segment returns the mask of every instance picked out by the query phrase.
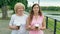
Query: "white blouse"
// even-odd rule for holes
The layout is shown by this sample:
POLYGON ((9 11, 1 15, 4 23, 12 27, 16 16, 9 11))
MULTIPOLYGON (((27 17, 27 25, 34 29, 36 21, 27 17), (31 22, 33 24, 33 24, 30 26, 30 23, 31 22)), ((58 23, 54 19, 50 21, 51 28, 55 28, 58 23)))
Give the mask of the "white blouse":
POLYGON ((24 14, 23 16, 18 16, 15 14, 13 15, 12 15, 9 25, 10 26, 15 26, 13 25, 17 26, 18 23, 20 27, 20 29, 18 30, 12 30, 12 33, 10 34, 27 34, 26 28, 25 27, 26 23, 27 15, 24 14))

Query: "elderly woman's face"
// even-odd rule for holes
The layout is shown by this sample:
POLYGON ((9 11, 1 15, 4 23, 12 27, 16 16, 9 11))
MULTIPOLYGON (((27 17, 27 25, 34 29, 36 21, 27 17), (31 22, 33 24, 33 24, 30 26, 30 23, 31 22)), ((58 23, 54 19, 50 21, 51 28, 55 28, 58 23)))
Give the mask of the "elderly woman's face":
POLYGON ((24 7, 22 6, 18 6, 17 11, 18 14, 23 13, 24 9, 24 7))

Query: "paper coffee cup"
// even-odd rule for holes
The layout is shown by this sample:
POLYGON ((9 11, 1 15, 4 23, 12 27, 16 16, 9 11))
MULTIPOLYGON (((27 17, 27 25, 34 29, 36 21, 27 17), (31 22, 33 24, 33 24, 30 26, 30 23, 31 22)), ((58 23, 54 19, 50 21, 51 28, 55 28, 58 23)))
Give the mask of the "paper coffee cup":
POLYGON ((39 24, 37 24, 33 25, 37 28, 39 28, 39 24))
POLYGON ((20 24, 16 24, 16 25, 18 28, 19 30, 20 28, 20 24))

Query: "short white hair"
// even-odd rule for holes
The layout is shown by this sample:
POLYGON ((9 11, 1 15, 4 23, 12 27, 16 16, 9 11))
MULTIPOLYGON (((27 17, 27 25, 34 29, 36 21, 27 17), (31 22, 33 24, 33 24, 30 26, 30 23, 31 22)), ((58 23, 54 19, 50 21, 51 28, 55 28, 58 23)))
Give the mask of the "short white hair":
POLYGON ((16 12, 18 11, 16 11, 19 6, 22 6, 25 10, 25 5, 19 2, 20 3, 16 3, 14 7, 15 14, 16 12))

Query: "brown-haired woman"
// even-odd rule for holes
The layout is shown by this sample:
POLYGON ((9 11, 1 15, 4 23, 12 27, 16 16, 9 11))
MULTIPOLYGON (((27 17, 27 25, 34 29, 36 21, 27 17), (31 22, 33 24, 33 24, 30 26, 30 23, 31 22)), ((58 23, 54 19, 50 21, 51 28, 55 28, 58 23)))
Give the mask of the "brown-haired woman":
POLYGON ((27 20, 26 27, 28 31, 29 29, 29 34, 44 34, 43 31, 46 27, 45 23, 44 16, 41 11, 39 4, 34 4, 32 7, 31 12, 27 20))

